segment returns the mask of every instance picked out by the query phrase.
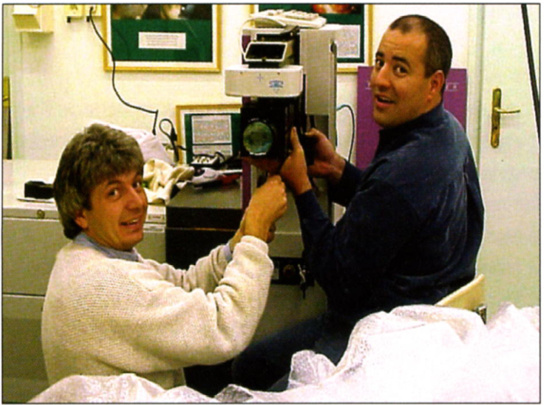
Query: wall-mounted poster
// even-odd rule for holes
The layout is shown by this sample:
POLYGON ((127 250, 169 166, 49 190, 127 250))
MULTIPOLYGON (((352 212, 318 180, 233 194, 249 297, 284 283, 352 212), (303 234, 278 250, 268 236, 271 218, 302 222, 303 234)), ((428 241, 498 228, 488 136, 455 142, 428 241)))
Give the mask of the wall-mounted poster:
POLYGON ((203 72, 219 72, 221 68, 220 63, 220 6, 209 4, 120 4, 103 5, 103 30, 107 48, 104 52, 104 66, 106 70, 130 70, 180 71, 203 72))

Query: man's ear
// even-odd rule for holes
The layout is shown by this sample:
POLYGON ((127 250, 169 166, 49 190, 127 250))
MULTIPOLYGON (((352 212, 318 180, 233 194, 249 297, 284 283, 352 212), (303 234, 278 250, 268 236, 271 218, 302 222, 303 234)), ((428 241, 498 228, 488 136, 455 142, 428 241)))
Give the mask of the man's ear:
POLYGON ((86 230, 88 226, 88 222, 84 210, 83 210, 79 212, 78 212, 74 220, 79 227, 83 230, 86 230))
POLYGON ((429 95, 434 99, 437 95, 441 97, 443 87, 445 84, 445 76, 443 71, 441 70, 437 70, 432 74, 430 82, 430 91, 429 95))

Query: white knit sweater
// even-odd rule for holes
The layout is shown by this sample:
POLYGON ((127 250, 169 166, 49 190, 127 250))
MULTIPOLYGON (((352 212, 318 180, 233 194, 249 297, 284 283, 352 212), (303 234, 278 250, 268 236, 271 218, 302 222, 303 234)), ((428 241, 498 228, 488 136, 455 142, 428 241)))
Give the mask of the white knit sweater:
POLYGON ((42 317, 42 341, 46 367, 50 385, 69 375, 119 375, 125 373, 134 373, 157 383, 166 389, 184 383, 183 367, 199 364, 206 365, 221 363, 239 354, 250 342, 265 307, 273 265, 269 257, 267 244, 259 239, 245 235, 234 249, 232 261, 227 263, 222 246, 216 248, 186 271, 178 270, 169 265, 142 259, 138 262, 109 258, 94 249, 71 242, 59 251, 48 285, 42 317))

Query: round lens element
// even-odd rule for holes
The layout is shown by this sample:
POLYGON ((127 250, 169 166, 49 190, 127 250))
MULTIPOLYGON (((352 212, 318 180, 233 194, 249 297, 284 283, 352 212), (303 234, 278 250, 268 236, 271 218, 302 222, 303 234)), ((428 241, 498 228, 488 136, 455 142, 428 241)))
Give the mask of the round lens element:
POLYGON ((266 154, 271 148, 274 140, 273 129, 267 124, 261 121, 252 121, 246 128, 243 133, 243 143, 245 148, 251 155, 262 156, 266 154))

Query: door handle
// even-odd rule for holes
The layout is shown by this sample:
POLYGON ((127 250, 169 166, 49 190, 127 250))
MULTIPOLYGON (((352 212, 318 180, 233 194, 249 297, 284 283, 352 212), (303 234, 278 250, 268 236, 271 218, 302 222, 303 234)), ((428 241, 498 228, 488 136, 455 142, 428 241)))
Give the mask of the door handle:
POLYGON ((521 109, 517 109, 507 110, 501 108, 501 104, 502 92, 500 88, 496 88, 493 90, 492 111, 492 119, 491 142, 491 146, 494 148, 498 148, 500 141, 500 124, 501 114, 516 114, 521 112, 521 109))

